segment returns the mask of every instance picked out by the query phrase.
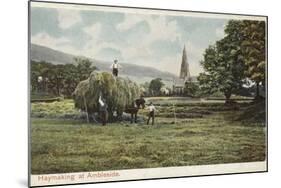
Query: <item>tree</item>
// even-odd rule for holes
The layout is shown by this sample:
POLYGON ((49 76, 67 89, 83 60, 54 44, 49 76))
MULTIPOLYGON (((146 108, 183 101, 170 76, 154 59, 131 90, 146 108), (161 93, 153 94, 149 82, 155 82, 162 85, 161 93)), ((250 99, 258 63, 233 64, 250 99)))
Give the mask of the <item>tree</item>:
POLYGON ((93 71, 97 69, 95 66, 92 66, 93 63, 87 58, 80 57, 76 57, 74 58, 76 65, 77 71, 79 80, 81 81, 87 79, 91 73, 93 71))
POLYGON ((65 65, 64 66, 64 71, 63 88, 63 95, 70 97, 78 84, 81 81, 79 77, 79 72, 77 70, 76 66, 73 64, 67 64, 65 65))
POLYGON ((144 96, 149 96, 149 88, 150 82, 145 82, 141 84, 140 85, 141 94, 144 96))
POLYGON ((31 73, 30 77, 31 87, 31 91, 34 92, 38 92, 38 79, 41 74, 39 66, 39 63, 35 62, 36 61, 31 61, 31 73))
POLYGON ((226 100, 225 102, 228 103, 233 92, 237 90, 242 87, 243 81, 245 76, 244 73, 245 65, 244 67, 243 57, 241 54, 240 46, 236 39, 240 37, 239 35, 228 35, 221 40, 216 43, 216 45, 207 48, 204 55, 204 59, 201 63, 206 73, 201 73, 198 78, 200 84, 201 90, 205 91, 205 93, 211 94, 218 91, 224 93, 226 100))
POLYGON ((184 94, 187 96, 189 96, 193 97, 197 96, 199 88, 198 84, 193 82, 185 82, 184 90, 184 94))
POLYGON ((259 87, 260 83, 265 84, 265 22, 261 21, 241 20, 230 20, 226 26, 225 31, 225 36, 222 40, 217 41, 215 45, 209 47, 205 52, 204 59, 201 63, 205 71, 199 77, 200 87, 209 93, 213 93, 217 91, 223 92, 226 98, 226 102, 228 101, 232 93, 233 93, 240 89, 247 78, 255 82, 257 87, 257 96, 259 96, 259 87))
POLYGON ((246 67, 247 65, 246 75, 247 75, 249 79, 253 80, 256 84, 257 89, 256 92, 256 97, 259 97, 259 90, 260 82, 264 87, 265 85, 265 65, 266 51, 265 46, 266 48, 265 29, 265 22, 263 21, 259 21, 245 20, 241 22, 243 29, 240 30, 243 36, 242 41, 242 51, 245 61, 246 67))
POLYGON ((32 92, 36 92, 39 93, 43 92, 47 92, 49 87, 49 81, 50 73, 53 69, 54 65, 50 63, 42 61, 41 62, 31 61, 31 88, 32 92))
POLYGON ((243 20, 244 21, 238 20, 230 20, 227 25, 225 31, 226 35, 236 40, 229 41, 238 47, 241 52, 241 57, 243 58, 245 67, 246 67, 244 71, 246 76, 248 78, 256 83, 256 96, 259 97, 259 88, 260 84, 265 85, 265 62, 266 54, 265 56, 266 51, 265 49, 266 45, 265 36, 265 21, 243 20))
POLYGON ((149 90, 150 92, 153 96, 161 94, 160 93, 161 86, 162 88, 164 85, 164 83, 163 83, 161 78, 157 78, 152 80, 151 81, 149 85, 149 90))
POLYGON ((96 67, 92 65, 92 63, 89 59, 85 58, 75 58, 76 64, 60 64, 56 65, 51 63, 43 62, 39 62, 31 61, 31 86, 32 92, 42 92, 58 96, 63 95, 70 98, 77 85, 81 81, 87 79, 92 71, 96 70, 96 67), (42 78, 39 84, 38 79, 39 77, 42 78))

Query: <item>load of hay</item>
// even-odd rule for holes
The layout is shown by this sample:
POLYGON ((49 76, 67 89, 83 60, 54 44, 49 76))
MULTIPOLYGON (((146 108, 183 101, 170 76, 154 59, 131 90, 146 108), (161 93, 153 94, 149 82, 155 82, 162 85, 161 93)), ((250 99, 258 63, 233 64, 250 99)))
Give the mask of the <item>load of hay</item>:
POLYGON ((88 114, 92 114, 99 111, 99 105, 98 100, 100 96, 104 99, 108 106, 109 118, 112 118, 115 111, 118 115, 122 115, 126 107, 131 105, 135 99, 139 98, 140 94, 140 90, 137 84, 133 82, 127 78, 122 78, 120 77, 114 78, 113 75, 107 72, 92 72, 90 76, 87 80, 81 81, 77 86, 73 94, 75 103, 75 107, 82 110, 87 112, 88 114))

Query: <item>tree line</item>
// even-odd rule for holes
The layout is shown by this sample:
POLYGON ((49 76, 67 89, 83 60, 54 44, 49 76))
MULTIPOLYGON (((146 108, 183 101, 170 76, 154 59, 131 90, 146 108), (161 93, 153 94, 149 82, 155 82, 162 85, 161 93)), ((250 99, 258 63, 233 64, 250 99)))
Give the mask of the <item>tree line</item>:
POLYGON ((47 94, 53 96, 59 96, 64 95, 62 96, 70 97, 74 91, 79 82, 88 78, 91 72, 97 69, 88 58, 76 57, 74 64, 54 64, 43 61, 39 62, 32 60, 31 65, 31 90, 33 94, 47 94))
POLYGON ((205 51, 203 60, 200 62, 205 72, 199 75, 198 79, 200 86, 200 90, 205 92, 205 94, 211 94, 216 92, 220 92, 224 93, 227 103, 232 95, 236 93, 244 86, 251 83, 255 83, 256 87, 256 98, 260 98, 260 86, 265 87, 265 67, 266 55, 265 22, 263 21, 241 20, 230 20, 224 29, 225 37, 218 41, 213 45, 209 46, 205 51))

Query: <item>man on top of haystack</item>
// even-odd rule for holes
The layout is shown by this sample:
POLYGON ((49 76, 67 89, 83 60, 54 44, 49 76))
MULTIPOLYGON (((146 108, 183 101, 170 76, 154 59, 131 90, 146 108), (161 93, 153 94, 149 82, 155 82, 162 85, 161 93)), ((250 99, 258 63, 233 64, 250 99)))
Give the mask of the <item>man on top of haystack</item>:
POLYGON ((118 76, 118 71, 120 67, 121 69, 121 64, 120 66, 117 59, 115 59, 113 64, 111 66, 112 70, 112 74, 116 77, 118 76))

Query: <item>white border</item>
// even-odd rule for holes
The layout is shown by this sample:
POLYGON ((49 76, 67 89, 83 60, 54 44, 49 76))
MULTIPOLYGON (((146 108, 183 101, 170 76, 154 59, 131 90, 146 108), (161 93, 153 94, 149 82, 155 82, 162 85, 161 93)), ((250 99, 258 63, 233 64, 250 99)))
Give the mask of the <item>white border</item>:
POLYGON ((137 169, 123 170, 106 171, 88 172, 53 174, 49 174, 31 175, 31 186, 61 185, 66 184, 92 183, 100 182, 117 181, 139 180, 142 179, 167 178, 189 176, 211 175, 218 174, 231 174, 235 173, 258 172, 262 172, 266 171, 266 162, 264 161, 262 162, 236 163, 228 164, 203 165, 199 166, 170 167, 160 168, 137 169), (116 176, 105 177, 101 175, 98 178, 98 174, 119 174, 116 176), (62 179, 58 177, 67 177, 72 176, 73 179, 68 178, 62 179), (91 177, 87 176, 91 173, 91 177), (82 176, 84 178, 78 178, 82 176))
MULTIPOLYGON (((234 163, 224 164, 202 165, 195 166, 173 167, 156 168, 138 169, 107 171, 85 172, 54 174, 50 174, 30 175, 30 186, 41 186, 60 185, 88 183, 109 182, 119 181, 140 180, 149 179, 170 178, 194 176, 217 175, 257 172, 267 172, 267 162, 263 161, 261 162, 256 162, 234 163), (118 173, 118 176, 80 179, 78 177, 80 174, 86 176, 89 174, 108 173, 118 173), (53 177, 55 176, 59 177, 64 176, 75 176, 74 180, 68 180, 60 179, 62 180, 40 181, 37 179, 40 177, 53 177)), ((80 4, 66 4, 62 3, 40 2, 30 1, 30 8, 34 7, 53 8, 58 8, 76 10, 91 10, 113 12, 158 15, 183 16, 189 17, 212 18, 216 19, 255 20, 263 21, 267 22, 267 16, 247 15, 241 15, 205 12, 198 12, 178 10, 166 10, 145 8, 109 6, 95 5, 90 4, 86 5, 80 4)), ((266 155, 266 160, 267 160, 267 153, 266 155)))
POLYGON ((160 15, 179 16, 196 17, 205 18, 224 19, 228 19, 243 20, 241 19, 253 20, 266 21, 266 17, 265 16, 261 16, 239 15, 234 15, 228 14, 214 13, 192 12, 177 10, 164 10, 144 8, 139 8, 135 7, 131 8, 127 7, 103 6, 94 5, 88 4, 90 5, 72 4, 55 3, 45 2, 36 2, 32 1, 31 3, 31 7, 52 8, 60 9, 83 10, 88 10, 105 11, 109 12, 130 13, 139 14, 160 15))

